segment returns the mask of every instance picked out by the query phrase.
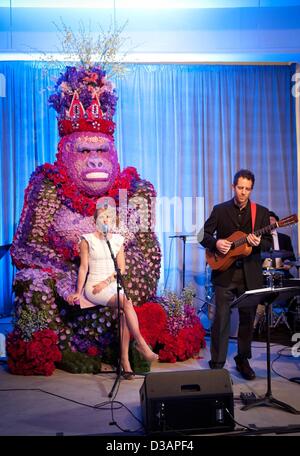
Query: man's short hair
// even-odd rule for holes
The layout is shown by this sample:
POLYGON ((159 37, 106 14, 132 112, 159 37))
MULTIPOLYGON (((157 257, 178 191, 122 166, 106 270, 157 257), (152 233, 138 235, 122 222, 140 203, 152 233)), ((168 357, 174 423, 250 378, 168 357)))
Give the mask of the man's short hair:
POLYGON ((234 175, 233 184, 235 186, 236 186, 240 177, 245 178, 252 181, 252 189, 254 186, 255 181, 255 177, 254 175, 250 170, 246 169, 241 169, 234 175))
POLYGON ((275 212, 271 211, 269 211, 269 217, 273 217, 277 220, 275 221, 279 221, 279 217, 278 216, 275 212))

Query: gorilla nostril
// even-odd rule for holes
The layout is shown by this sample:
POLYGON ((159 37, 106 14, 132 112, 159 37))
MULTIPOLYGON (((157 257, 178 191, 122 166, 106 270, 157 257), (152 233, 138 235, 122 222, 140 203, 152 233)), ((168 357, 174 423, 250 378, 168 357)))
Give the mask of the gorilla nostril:
POLYGON ((101 168, 102 166, 102 162, 96 159, 90 159, 88 162, 88 167, 95 168, 101 168))

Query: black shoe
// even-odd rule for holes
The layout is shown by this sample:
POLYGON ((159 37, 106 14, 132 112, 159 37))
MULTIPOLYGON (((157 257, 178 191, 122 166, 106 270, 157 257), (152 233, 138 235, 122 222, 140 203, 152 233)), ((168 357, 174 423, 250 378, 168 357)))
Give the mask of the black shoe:
POLYGON ((251 380, 255 379, 256 376, 255 373, 251 367, 250 367, 248 359, 242 359, 237 356, 234 359, 236 363, 236 368, 239 373, 240 371, 241 376, 245 379, 247 380, 251 380))
POLYGON ((126 380, 134 380, 135 376, 135 373, 132 371, 128 372, 122 371, 121 376, 122 374, 122 377, 126 380))
POLYGON ((222 363, 214 362, 210 360, 209 363, 208 362, 210 368, 213 369, 222 369, 225 363, 222 363))

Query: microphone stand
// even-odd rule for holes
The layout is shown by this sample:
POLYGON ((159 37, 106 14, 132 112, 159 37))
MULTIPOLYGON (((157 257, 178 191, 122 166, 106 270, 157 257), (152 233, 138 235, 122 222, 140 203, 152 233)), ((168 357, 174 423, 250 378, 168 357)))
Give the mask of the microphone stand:
POLYGON ((107 232, 103 232, 104 236, 110 252, 114 265, 116 274, 117 288, 117 302, 118 324, 118 354, 117 367, 116 371, 117 375, 112 388, 108 395, 109 398, 111 398, 116 387, 120 379, 121 375, 121 334, 120 301, 120 289, 123 288, 126 298, 128 298, 124 285, 123 277, 118 266, 116 258, 113 253, 111 245, 109 240, 107 237, 107 232))
POLYGON ((186 235, 182 234, 184 235, 172 235, 168 237, 171 238, 178 238, 182 240, 183 242, 183 254, 182 273, 182 289, 186 288, 185 287, 185 264, 186 246, 186 238, 189 237, 193 237, 190 235, 186 235))

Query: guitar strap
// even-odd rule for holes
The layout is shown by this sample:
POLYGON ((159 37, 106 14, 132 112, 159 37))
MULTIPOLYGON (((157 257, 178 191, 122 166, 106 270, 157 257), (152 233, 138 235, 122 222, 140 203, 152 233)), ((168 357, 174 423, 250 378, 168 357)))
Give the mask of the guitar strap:
POLYGON ((254 232, 255 223, 256 219, 256 210, 257 208, 256 203, 251 201, 250 203, 251 207, 251 212, 252 228, 252 232, 254 232))

